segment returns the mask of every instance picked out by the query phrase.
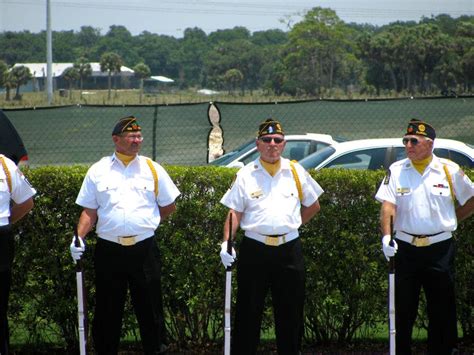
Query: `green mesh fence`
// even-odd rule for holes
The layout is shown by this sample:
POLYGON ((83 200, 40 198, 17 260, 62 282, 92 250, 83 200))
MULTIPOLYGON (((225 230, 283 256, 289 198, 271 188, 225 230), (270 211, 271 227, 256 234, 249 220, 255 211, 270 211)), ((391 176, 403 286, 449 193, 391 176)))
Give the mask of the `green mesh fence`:
POLYGON ((390 137, 401 137, 409 119, 414 117, 426 120, 434 126, 439 137, 455 139, 474 145, 474 95, 470 97, 351 101, 331 100, 319 100, 294 102, 247 104, 217 102, 212 103, 141 106, 79 106, 39 109, 4 110, 18 131, 28 151, 31 166, 58 164, 90 164, 114 151, 110 132, 118 118, 134 114, 142 125, 144 139, 141 153, 163 163, 178 165, 205 165, 208 159, 239 146, 255 136, 259 123, 270 116, 281 120, 287 134, 299 134, 308 132, 329 134, 336 138, 355 139, 390 137))
POLYGON ((321 133, 329 134, 335 137, 350 139, 401 137, 410 118, 417 118, 425 120, 435 126, 438 137, 460 140, 474 145, 474 97, 456 98, 416 99, 382 100, 354 101, 340 101, 320 100, 300 102, 255 104, 215 103, 220 113, 220 125, 223 132, 223 146, 226 151, 233 149, 255 136, 259 123, 269 117, 274 117, 281 122, 285 130, 286 134, 321 133))
POLYGON ((203 164, 207 162, 207 143, 209 132, 211 127, 207 117, 208 108, 209 104, 201 104, 170 106, 127 106, 119 107, 97 106, 77 106, 30 110, 8 110, 4 111, 18 131, 28 151, 30 166, 61 164, 90 164, 113 152, 114 147, 111 136, 112 129, 119 118, 130 115, 136 115, 143 130, 144 140, 141 153, 163 163, 188 165, 193 164, 203 164))

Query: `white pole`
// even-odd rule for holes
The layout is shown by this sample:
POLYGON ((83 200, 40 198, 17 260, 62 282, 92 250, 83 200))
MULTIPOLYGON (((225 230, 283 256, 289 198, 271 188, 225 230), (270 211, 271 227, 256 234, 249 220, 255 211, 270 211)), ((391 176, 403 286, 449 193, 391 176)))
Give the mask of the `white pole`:
POLYGON ((51 105, 52 101, 53 92, 52 71, 52 43, 51 20, 51 15, 50 0, 46 0, 47 2, 46 17, 46 31, 47 39, 46 37, 47 49, 46 47, 47 55, 47 80, 46 84, 47 96, 48 105, 51 105))
POLYGON ((76 271, 77 294, 78 302, 78 323, 79 339, 80 355, 87 355, 86 348, 86 342, 87 344, 86 337, 86 317, 84 305, 84 299, 85 295, 83 293, 83 282, 82 271, 76 271))
POLYGON ((230 355, 231 326, 231 298, 232 276, 232 271, 226 271, 226 278, 225 309, 225 315, 224 334, 225 338, 224 347, 224 355, 230 355))
POLYGON ((390 339, 389 343, 390 345, 390 350, 389 355, 396 355, 395 341, 396 337, 395 318, 395 277, 394 273, 390 273, 389 276, 389 333, 390 339))

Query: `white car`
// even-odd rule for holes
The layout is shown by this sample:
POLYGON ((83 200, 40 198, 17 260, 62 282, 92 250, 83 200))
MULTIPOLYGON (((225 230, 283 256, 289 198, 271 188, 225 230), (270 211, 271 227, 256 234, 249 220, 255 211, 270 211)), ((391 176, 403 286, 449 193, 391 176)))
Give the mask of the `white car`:
MULTIPOLYGON (((401 159, 406 158, 405 148, 402 142, 402 138, 381 138, 379 139, 369 139, 348 141, 340 143, 310 155, 300 161, 300 164, 307 169, 336 168, 369 170, 386 169, 394 162, 401 159)), ((460 141, 438 138, 434 140, 434 154, 439 157, 444 158, 448 158, 463 167, 474 168, 474 147, 460 141)))
MULTIPOLYGON (((300 135, 285 135, 286 145, 284 150, 282 156, 291 160, 299 161, 305 157, 313 153, 318 152, 327 147, 337 144, 340 140, 335 140, 332 136, 325 134, 308 133, 300 135)), ((255 137, 238 148, 223 155, 209 164, 214 165, 228 167, 241 167, 254 160, 258 157, 259 153, 256 148, 255 137)))

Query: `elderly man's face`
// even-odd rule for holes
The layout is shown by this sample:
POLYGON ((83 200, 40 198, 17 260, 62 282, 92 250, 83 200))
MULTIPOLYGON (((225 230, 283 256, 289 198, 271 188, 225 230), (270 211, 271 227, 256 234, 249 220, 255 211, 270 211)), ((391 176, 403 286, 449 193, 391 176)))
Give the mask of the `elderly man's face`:
POLYGON ((279 160, 282 153, 285 147, 286 143, 283 135, 279 134, 274 134, 270 135, 266 135, 257 139, 256 143, 257 149, 260 154, 260 158, 264 161, 269 163, 273 163, 279 160))
POLYGON ((432 155, 433 147, 433 141, 424 137, 421 137, 417 135, 407 135, 403 137, 403 144, 405 145, 405 149, 407 156, 410 160, 416 161, 420 161, 427 158, 432 155))
POLYGON ((115 147, 117 152, 130 156, 133 156, 138 154, 140 150, 143 139, 141 132, 127 132, 120 135, 116 135, 112 136, 115 147))

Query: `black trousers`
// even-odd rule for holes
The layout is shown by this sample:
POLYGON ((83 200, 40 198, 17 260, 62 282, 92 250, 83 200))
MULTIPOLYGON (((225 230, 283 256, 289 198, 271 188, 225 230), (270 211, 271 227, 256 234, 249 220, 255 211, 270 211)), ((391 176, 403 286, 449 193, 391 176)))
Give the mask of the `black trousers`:
POLYGON ((298 354, 300 350, 303 331, 303 313, 305 286, 305 274, 301 243, 300 238, 277 247, 269 246, 245 237, 241 243, 239 255, 237 262, 237 296, 234 327, 232 337, 232 353, 249 355, 255 354, 259 343, 262 317, 266 295, 271 290, 278 353, 287 355, 298 354))
POLYGON ((160 254, 154 238, 149 238, 132 246, 123 246, 99 238, 96 246, 95 258, 96 305, 92 333, 95 347, 97 354, 118 354, 124 308, 128 289, 130 291, 131 299, 139 326, 144 354, 155 354, 159 352, 161 346, 165 341, 165 328, 163 310, 161 283, 161 267, 160 254))
POLYGON ((14 237, 10 226, 2 226, 0 229, 0 355, 4 355, 9 353, 9 328, 7 315, 8 309, 8 304, 12 278, 11 271, 14 255, 14 237))
POLYGON ((454 278, 454 264, 455 246, 452 238, 445 241, 433 244, 427 247, 416 247, 402 241, 397 241, 399 247, 395 259, 396 268, 395 283, 396 329, 396 348, 397 354, 411 354, 411 341, 413 326, 417 315, 421 288, 423 288, 427 303, 427 314, 429 323, 428 330, 428 354, 451 354, 452 350, 456 348, 457 340, 457 323, 455 301, 454 278))

